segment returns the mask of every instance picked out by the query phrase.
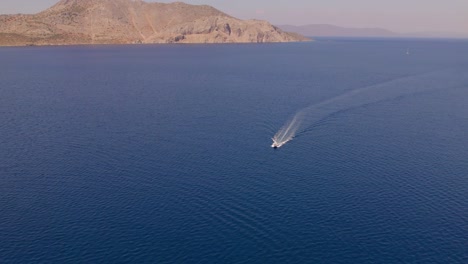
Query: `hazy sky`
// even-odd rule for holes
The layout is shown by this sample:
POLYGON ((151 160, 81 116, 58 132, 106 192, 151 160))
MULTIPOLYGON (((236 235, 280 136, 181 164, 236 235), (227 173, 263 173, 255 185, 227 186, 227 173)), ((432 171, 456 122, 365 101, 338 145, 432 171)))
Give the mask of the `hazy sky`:
MULTIPOLYGON (((184 2, 192 4, 208 4, 236 17, 244 19, 250 18, 265 19, 274 24, 287 24, 298 25, 324 23, 350 27, 381 27, 400 32, 437 31, 462 32, 468 34, 468 0, 291 0, 285 1, 259 0, 186 0, 184 2)), ((59 1, 57 0, 0 0, 0 13, 34 13, 44 9, 59 1)), ((155 2, 174 2, 161 0, 155 2)))

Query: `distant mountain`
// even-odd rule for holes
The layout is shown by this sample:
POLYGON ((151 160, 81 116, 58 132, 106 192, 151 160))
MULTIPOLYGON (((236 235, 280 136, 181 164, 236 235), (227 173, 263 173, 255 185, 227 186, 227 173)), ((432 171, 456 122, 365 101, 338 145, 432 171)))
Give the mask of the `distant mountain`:
POLYGON ((285 25, 277 26, 283 30, 297 33, 305 36, 318 37, 396 37, 400 34, 381 28, 348 28, 342 27, 326 24, 312 24, 308 25, 301 26, 285 25))
POLYGON ((56 45, 79 44, 116 44, 139 43, 228 43, 251 42, 283 42, 304 41, 308 39, 296 33, 287 33, 265 21, 253 20, 241 20, 228 15, 210 6, 204 5, 191 5, 179 2, 169 4, 159 3, 147 3, 141 0, 62 0, 54 6, 42 12, 32 15, 0 15, 0 45, 56 45))
POLYGON ((416 38, 468 38, 468 33, 452 32, 424 32, 402 33, 395 32, 381 28, 349 28, 326 24, 311 24, 309 25, 300 26, 286 25, 279 25, 278 27, 285 31, 292 32, 312 37, 383 37, 416 38))

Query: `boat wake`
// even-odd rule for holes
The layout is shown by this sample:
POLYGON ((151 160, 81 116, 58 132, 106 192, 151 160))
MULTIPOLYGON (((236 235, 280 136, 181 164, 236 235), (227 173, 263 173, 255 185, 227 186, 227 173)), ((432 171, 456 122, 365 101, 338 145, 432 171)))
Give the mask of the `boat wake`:
POLYGON ((274 148, 278 148, 282 146, 293 139, 302 122, 300 112, 299 112, 289 121, 276 133, 272 139, 274 144, 270 145, 274 148))
POLYGON ((466 86, 468 83, 468 74, 461 71, 443 70, 401 78, 378 84, 364 87, 353 90, 332 98, 304 108, 300 110, 282 126, 276 134, 272 137, 273 142, 271 147, 276 148, 280 148, 290 141, 294 139, 297 134, 308 131, 307 128, 326 118, 335 113, 371 104, 379 103, 406 96, 425 93, 433 90, 454 88, 462 85, 466 86))

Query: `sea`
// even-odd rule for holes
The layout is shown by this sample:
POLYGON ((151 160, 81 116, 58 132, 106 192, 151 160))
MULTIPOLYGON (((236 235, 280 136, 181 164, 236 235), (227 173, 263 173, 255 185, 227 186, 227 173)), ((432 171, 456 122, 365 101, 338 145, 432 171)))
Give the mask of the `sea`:
POLYGON ((321 38, 305 43, 246 44, 12 47, 0 48, 0 263, 468 263, 468 40, 436 39, 388 39, 321 38), (273 137, 301 108, 311 112, 324 101, 328 110, 317 119, 305 121, 291 140, 276 150, 271 147, 273 137), (368 100, 378 94, 378 100, 368 100))

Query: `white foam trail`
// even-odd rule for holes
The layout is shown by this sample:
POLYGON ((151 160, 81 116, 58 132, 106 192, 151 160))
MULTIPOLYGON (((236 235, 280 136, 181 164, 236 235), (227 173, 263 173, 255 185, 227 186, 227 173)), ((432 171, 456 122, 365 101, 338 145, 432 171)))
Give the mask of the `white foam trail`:
POLYGON ((317 122, 335 113, 369 104, 376 103, 393 99, 403 96, 422 93, 432 90, 444 88, 452 88, 468 84, 468 73, 461 71, 443 70, 419 75, 401 78, 383 83, 353 90, 316 104, 307 107, 300 110, 289 120, 282 127, 272 138, 273 142, 272 147, 280 147, 293 139, 296 135, 317 122))
POLYGON ((299 112, 277 132, 272 139, 273 141, 272 147, 278 147, 278 148, 282 146, 288 142, 293 139, 294 136, 299 128, 301 123, 302 123, 301 116, 300 112, 299 112))

